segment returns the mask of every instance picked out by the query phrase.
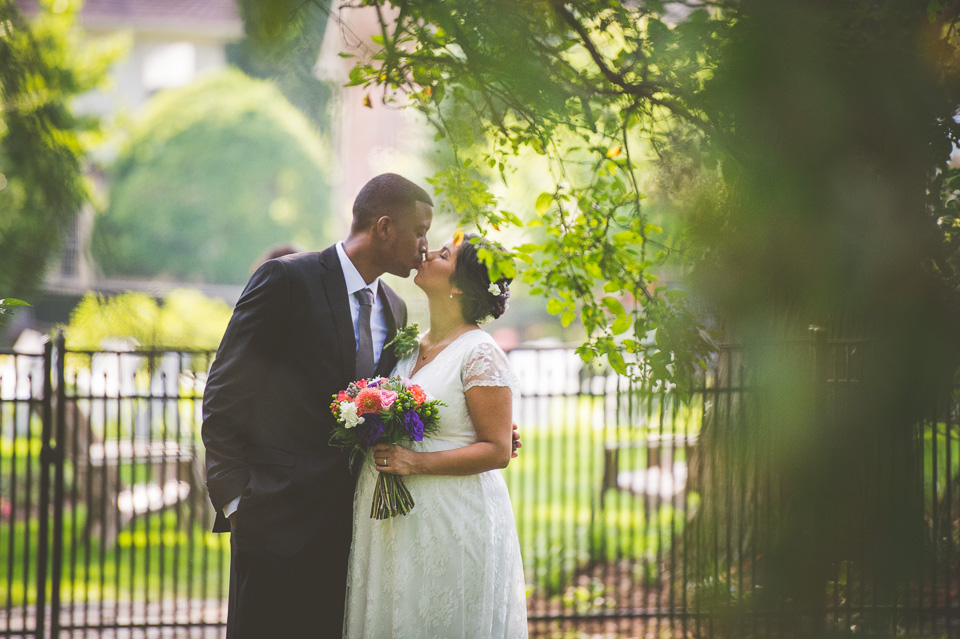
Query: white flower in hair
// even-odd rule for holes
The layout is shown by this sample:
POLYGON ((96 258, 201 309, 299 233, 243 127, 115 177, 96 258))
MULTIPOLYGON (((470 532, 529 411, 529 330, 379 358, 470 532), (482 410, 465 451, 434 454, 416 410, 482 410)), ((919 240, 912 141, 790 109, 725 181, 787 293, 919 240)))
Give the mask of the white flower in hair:
POLYGON ((488 288, 488 292, 493 295, 500 295, 502 292, 498 284, 494 282, 490 284, 488 288))

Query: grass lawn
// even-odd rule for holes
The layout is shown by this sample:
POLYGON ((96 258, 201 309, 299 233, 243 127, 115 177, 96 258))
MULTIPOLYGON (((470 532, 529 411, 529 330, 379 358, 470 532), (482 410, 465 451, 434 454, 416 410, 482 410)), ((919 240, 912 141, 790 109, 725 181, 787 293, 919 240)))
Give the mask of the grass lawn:
MULTIPOLYGON (((73 602, 156 601, 162 598, 192 598, 227 597, 229 570, 229 536, 214 534, 195 522, 177 522, 176 512, 170 510, 129 523, 109 545, 102 537, 85 536, 86 513, 83 507, 65 510, 64 520, 63 568, 61 578, 61 600, 65 603, 73 602)), ((35 517, 29 522, 4 520, 0 529, 0 606, 30 604, 36 598, 37 521, 35 517), (10 555, 18 559, 8 566, 10 555)))
MULTIPOLYGON (((548 594, 559 594, 569 585, 578 569, 590 563, 613 562, 622 559, 640 560, 654 566, 665 556, 684 527, 686 513, 696 507, 696 494, 682 494, 663 500, 610 490, 600 505, 605 445, 609 442, 640 442, 650 433, 667 432, 697 434, 700 419, 695 410, 683 409, 661 416, 656 406, 641 407, 644 418, 629 422, 642 425, 638 429, 614 417, 619 413, 606 404, 604 397, 570 397, 524 400, 520 418, 523 448, 504 473, 511 492, 528 584, 548 594)), ((638 470, 647 467, 645 448, 625 448, 620 451, 619 470, 638 470)), ((683 448, 676 450, 675 459, 683 461, 683 448)))
MULTIPOLYGON (((637 408, 614 407, 601 395, 525 399, 518 416, 525 448, 504 473, 510 486, 529 586, 547 595, 563 593, 579 569, 591 564, 628 559, 654 571, 684 527, 685 510, 694 508, 696 495, 679 496, 664 503, 621 492, 609 490, 602 508, 600 498, 605 443, 636 441, 660 430, 695 433, 699 427, 698 411, 684 408, 660 416, 660 405, 637 408)), ((228 584, 229 536, 211 534, 204 523, 193 519, 184 503, 179 523, 174 508, 132 520, 112 539, 98 538, 96 529, 87 530, 85 505, 66 505, 64 517, 64 563, 61 592, 63 601, 141 601, 167 597, 225 596, 228 584)), ((34 598, 37 535, 35 511, 28 527, 22 493, 17 504, 18 517, 0 519, 0 605, 19 605, 34 598), (18 558, 9 566, 9 557, 18 558)), ((17 476, 17 493, 24 491, 27 465, 31 467, 35 492, 39 450, 38 438, 4 439, 0 439, 0 484, 7 499, 10 478, 17 476)), ((621 452, 619 470, 643 469, 647 462, 643 449, 633 448, 621 452)), ((123 467, 111 469, 124 484, 147 479, 140 470, 123 467)), ((72 468, 68 461, 65 472, 70 495, 72 468)), ((682 461, 682 449, 675 454, 682 461)))
MULTIPOLYGON (((579 574, 590 567, 625 560, 635 568, 634 581, 653 580, 664 565, 681 534, 688 514, 696 508, 698 497, 693 491, 660 501, 609 489, 601 506, 601 486, 606 443, 642 442, 648 434, 663 432, 696 435, 700 425, 698 408, 672 407, 653 403, 637 407, 610 406, 610 400, 598 395, 524 399, 518 417, 525 448, 503 473, 510 487, 529 587, 547 596, 562 594, 579 574)), ((86 529, 86 506, 65 506, 62 587, 62 601, 154 601, 162 597, 191 598, 225 596, 228 588, 229 536, 210 533, 205 521, 198 521, 184 503, 179 510, 171 509, 132 520, 110 541, 86 529)), ((26 517, 26 494, 35 494, 38 485, 39 437, 20 437, 15 443, 4 430, 0 448, 0 606, 30 604, 35 598, 37 543, 36 497, 32 497, 32 517, 26 517)), ((922 442, 927 509, 944 497, 947 483, 942 478, 960 473, 960 441, 955 427, 927 424, 922 442)), ((647 465, 646 449, 625 447, 620 450, 619 470, 641 470, 647 465)), ((120 479, 133 478, 137 470, 120 468, 120 479)), ((675 452, 676 461, 684 461, 682 447, 675 452)), ((72 469, 68 462, 66 470, 68 488, 72 469)))

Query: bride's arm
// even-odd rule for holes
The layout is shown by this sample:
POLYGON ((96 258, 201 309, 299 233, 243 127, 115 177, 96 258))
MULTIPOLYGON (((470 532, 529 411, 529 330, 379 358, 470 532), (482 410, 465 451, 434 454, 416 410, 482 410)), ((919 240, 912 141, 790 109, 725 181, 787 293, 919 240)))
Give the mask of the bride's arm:
POLYGON ((505 386, 474 386, 465 392, 466 405, 477 435, 477 442, 467 446, 446 451, 428 452, 417 452, 398 446, 379 444, 373 448, 373 455, 379 471, 398 475, 424 474, 429 475, 472 475, 507 466, 511 457, 512 447, 512 391, 505 386))

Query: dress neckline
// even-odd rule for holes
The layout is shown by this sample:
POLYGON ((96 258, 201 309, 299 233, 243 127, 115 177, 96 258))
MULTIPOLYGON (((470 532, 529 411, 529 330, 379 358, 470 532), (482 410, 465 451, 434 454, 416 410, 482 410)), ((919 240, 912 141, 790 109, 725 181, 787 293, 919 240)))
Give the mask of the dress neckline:
POLYGON ((484 332, 479 327, 475 328, 469 329, 452 340, 446 345, 428 362, 418 369, 416 367, 419 356, 419 340, 418 343, 418 348, 413 360, 414 364, 410 376, 411 379, 438 360, 449 348, 461 340, 465 336, 477 331, 484 332))

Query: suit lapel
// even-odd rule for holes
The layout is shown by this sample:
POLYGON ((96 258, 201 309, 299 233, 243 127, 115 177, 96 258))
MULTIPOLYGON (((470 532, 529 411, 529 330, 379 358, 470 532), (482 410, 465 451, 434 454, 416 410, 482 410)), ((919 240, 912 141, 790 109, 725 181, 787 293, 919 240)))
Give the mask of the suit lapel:
POLYGON ((386 376, 390 374, 397 361, 393 348, 385 346, 397 335, 401 323, 405 323, 405 315, 402 301, 381 279, 380 286, 380 299, 383 307, 387 333, 376 372, 379 376, 386 376))
POLYGON ((327 269, 321 278, 325 290, 329 307, 333 316, 336 335, 340 348, 342 370, 347 378, 352 381, 356 379, 356 345, 348 295, 341 265, 335 245, 323 251, 320 255, 320 260, 327 269))

